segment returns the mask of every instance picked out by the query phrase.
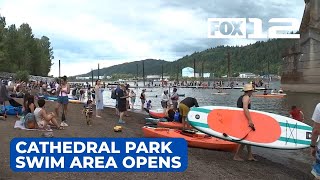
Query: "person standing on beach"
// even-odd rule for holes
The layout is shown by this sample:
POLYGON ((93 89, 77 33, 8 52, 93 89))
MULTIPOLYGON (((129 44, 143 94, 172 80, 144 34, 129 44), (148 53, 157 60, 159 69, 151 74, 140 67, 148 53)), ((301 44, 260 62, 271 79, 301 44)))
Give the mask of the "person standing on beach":
POLYGON ((179 97, 177 92, 177 88, 174 88, 173 91, 173 95, 172 93, 171 99, 173 106, 174 110, 177 110, 178 108, 178 103, 179 97))
POLYGON ((102 87, 101 86, 101 80, 99 79, 97 80, 96 81, 95 91, 96 107, 96 116, 97 118, 101 118, 101 112, 103 109, 103 91, 104 91, 102 87))
POLYGON ((68 103, 68 95, 70 92, 70 86, 67 81, 67 77, 65 76, 64 75, 61 79, 60 85, 58 86, 57 91, 58 97, 57 104, 55 108, 55 111, 58 118, 59 116, 59 109, 62 105, 63 112, 62 117, 62 121, 60 125, 63 126, 68 126, 67 122, 66 124, 66 119, 68 103))
POLYGON ((118 105, 117 105, 119 113, 119 119, 118 123, 123 124, 126 122, 124 121, 123 120, 124 115, 127 110, 126 102, 126 98, 129 96, 126 96, 126 92, 125 94, 126 89, 124 84, 122 84, 121 83, 120 88, 117 92, 117 95, 118 105))
POLYGON ((311 150, 311 154, 314 158, 315 157, 316 162, 313 165, 311 173, 315 176, 316 179, 320 179, 320 145, 317 141, 320 134, 320 104, 319 102, 315 108, 312 118, 312 119, 314 122, 311 138, 310 148, 311 150))
POLYGON ((165 90, 163 94, 162 95, 161 105, 163 109, 164 114, 167 110, 169 100, 168 91, 169 90, 165 90))
POLYGON ((131 105, 131 109, 134 110, 134 106, 136 98, 136 95, 134 91, 132 90, 131 89, 130 95, 131 105))
MULTIPOLYGON (((251 103, 250 98, 252 94, 254 89, 252 85, 253 84, 246 84, 244 87, 244 95, 243 95, 238 98, 237 105, 238 108, 243 108, 244 113, 248 121, 249 127, 253 129, 251 130, 254 130, 254 125, 250 115, 249 109, 251 109, 251 103)), ((248 154, 248 160, 251 161, 257 161, 253 156, 251 146, 249 145, 240 144, 235 154, 233 159, 237 161, 243 161, 243 160, 240 156, 243 150, 244 146, 247 146, 248 154)))
POLYGON ((141 95, 140 94, 141 106, 141 110, 144 110, 144 106, 146 99, 145 91, 147 90, 143 89, 141 95))

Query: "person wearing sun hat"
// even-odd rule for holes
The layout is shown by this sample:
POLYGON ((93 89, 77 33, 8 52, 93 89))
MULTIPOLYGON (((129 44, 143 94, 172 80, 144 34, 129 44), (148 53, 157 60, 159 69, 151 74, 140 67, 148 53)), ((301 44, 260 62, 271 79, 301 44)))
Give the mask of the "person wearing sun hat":
MULTIPOLYGON (((254 127, 250 114, 249 109, 251 109, 251 105, 250 96, 251 98, 253 91, 254 93, 254 89, 252 85, 253 84, 245 84, 244 87, 243 92, 244 90, 244 94, 238 98, 237 105, 238 108, 242 108, 246 117, 248 121, 249 127, 253 129, 251 130, 255 130, 254 127)), ((257 161, 253 156, 252 154, 251 147, 252 146, 248 145, 241 144, 238 148, 235 155, 233 159, 237 161, 243 161, 243 160, 240 156, 241 152, 242 153, 244 146, 247 146, 248 154, 248 160, 251 161, 257 161)))

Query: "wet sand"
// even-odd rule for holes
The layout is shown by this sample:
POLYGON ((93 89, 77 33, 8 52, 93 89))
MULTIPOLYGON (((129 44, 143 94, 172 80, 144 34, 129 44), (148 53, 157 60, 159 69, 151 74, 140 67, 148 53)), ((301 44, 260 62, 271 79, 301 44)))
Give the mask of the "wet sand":
MULTIPOLYGON (((188 148, 188 168, 185 172, 179 173, 85 173, 15 173, 10 168, 10 140, 16 137, 40 137, 43 132, 35 131, 26 131, 13 128, 14 124, 18 118, 11 116, 5 121, 0 120, 0 134, 1 138, 0 153, 0 180, 10 179, 15 180, 23 179, 26 180, 33 179, 37 180, 62 179, 75 179, 77 180, 88 179, 159 179, 245 179, 314 179, 310 172, 311 164, 311 158, 307 159, 297 158, 299 154, 306 154, 308 150, 291 151, 289 154, 284 151, 255 148, 255 152, 259 153, 255 157, 260 161, 256 162, 236 162, 232 160, 234 153, 193 148, 188 148)), ((118 118, 115 114, 115 110, 110 108, 105 108, 101 119, 93 118, 93 126, 90 127, 86 125, 84 117, 81 113, 82 105, 76 104, 70 104, 67 118, 69 126, 64 130, 54 130, 54 137, 143 137, 141 128, 144 124, 144 119, 146 115, 139 113, 129 112, 130 117, 125 117, 126 122, 121 133, 114 133, 113 128, 117 123, 118 118)), ((54 111, 54 102, 47 102, 46 107, 47 111, 54 111)))

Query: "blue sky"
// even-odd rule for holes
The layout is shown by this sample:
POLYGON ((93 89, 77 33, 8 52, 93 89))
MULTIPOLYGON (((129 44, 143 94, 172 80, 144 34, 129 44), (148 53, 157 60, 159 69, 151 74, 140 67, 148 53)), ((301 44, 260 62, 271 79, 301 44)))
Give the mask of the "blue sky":
POLYGON ((207 38, 207 18, 224 17, 259 18, 266 20, 279 17, 301 19, 304 8, 304 0, 195 0, 123 0, 119 1, 103 0, 0 0, 0 14, 6 17, 7 24, 18 24, 26 23, 30 24, 36 37, 48 36, 51 41, 55 57, 50 75, 58 76, 58 62, 60 58, 62 65, 61 73, 70 76, 89 72, 92 68, 96 69, 99 62, 101 68, 123 63, 150 58, 172 61, 194 52, 221 45, 243 45, 255 42, 254 40, 215 40, 207 38))

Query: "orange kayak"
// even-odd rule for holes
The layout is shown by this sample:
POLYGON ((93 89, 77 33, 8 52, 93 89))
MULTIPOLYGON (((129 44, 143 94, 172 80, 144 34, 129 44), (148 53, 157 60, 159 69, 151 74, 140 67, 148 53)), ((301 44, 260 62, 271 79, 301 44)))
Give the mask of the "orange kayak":
POLYGON ((165 117, 165 113, 164 115, 163 110, 149 110, 149 116, 153 118, 164 118, 165 117))
POLYGON ((188 142, 188 146, 193 147, 216 150, 227 151, 234 151, 238 148, 238 144, 231 142, 219 139, 202 133, 196 132, 185 132, 181 130, 165 128, 157 128, 144 126, 142 129, 143 132, 145 137, 156 138, 183 138, 188 142))
POLYGON ((261 94, 254 94, 253 97, 257 97, 270 98, 281 98, 285 97, 285 93, 284 95, 276 94, 269 94, 265 95, 261 94))
POLYGON ((176 129, 183 129, 183 127, 182 123, 176 122, 158 122, 157 125, 158 127, 162 127, 176 129))

